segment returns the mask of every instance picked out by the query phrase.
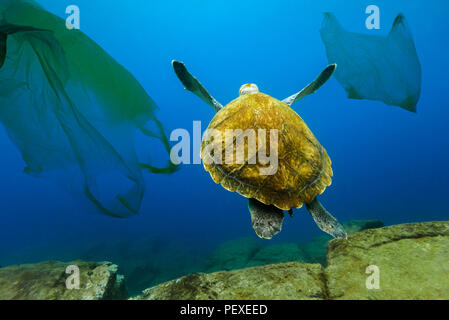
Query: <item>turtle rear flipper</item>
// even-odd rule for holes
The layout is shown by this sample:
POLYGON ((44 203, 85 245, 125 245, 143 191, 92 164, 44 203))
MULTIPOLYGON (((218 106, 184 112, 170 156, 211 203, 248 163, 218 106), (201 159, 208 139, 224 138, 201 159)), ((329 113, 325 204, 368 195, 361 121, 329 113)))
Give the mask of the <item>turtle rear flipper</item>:
POLYGON ((173 60, 172 63, 175 72, 180 81, 182 82, 186 89, 190 91, 196 95, 205 102, 214 108, 216 112, 220 111, 223 107, 216 99, 211 96, 208 92, 194 76, 190 74, 186 67, 185 67, 184 63, 173 60))
POLYGON ((346 239, 347 235, 343 227, 321 204, 315 196, 313 201, 305 205, 309 212, 320 229, 325 232, 329 234, 335 238, 342 238, 346 239))
POLYGON ((299 92, 287 98, 282 101, 283 102, 290 106, 297 101, 315 92, 329 80, 335 70, 337 66, 336 64, 332 64, 325 68, 316 79, 299 92))
POLYGON ((275 235, 281 231, 284 217, 283 211, 272 205, 266 205, 254 199, 248 199, 248 207, 251 214, 251 220, 253 228, 256 233, 260 238, 267 239, 271 239, 275 235))

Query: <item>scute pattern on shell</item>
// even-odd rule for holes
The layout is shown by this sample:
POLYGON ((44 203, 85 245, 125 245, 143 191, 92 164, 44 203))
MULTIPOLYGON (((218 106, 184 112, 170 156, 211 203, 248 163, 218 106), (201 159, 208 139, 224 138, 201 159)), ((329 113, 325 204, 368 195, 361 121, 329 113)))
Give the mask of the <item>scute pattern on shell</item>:
POLYGON ((303 203, 311 202, 318 195, 324 192, 325 188, 330 185, 332 176, 331 161, 326 151, 319 143, 305 123, 293 109, 284 103, 272 97, 262 93, 252 93, 241 96, 230 103, 215 115, 208 128, 219 130, 224 137, 226 129, 243 130, 252 129, 256 130, 261 129, 278 129, 279 134, 278 145, 278 171, 273 175, 261 175, 259 171, 260 167, 266 167, 261 164, 248 164, 248 157, 247 152, 248 144, 245 138, 245 164, 226 164, 224 160, 225 141, 221 141, 223 153, 223 161, 220 165, 215 163, 207 164, 204 160, 211 157, 205 146, 215 142, 202 140, 201 156, 206 171, 208 171, 215 182, 220 184, 229 191, 236 192, 247 198, 254 198, 268 205, 272 204, 283 210, 302 207, 303 203))

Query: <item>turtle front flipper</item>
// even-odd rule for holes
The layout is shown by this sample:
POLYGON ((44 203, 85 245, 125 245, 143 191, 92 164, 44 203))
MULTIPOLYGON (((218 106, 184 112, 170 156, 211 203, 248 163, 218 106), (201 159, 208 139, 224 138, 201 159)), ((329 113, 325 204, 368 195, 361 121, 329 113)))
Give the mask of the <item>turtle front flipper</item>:
POLYGON ((216 99, 211 96, 208 92, 194 76, 190 74, 184 64, 173 59, 172 64, 175 72, 180 81, 182 82, 185 87, 185 89, 190 91, 196 95, 206 103, 214 108, 216 112, 220 111, 223 107, 216 99))
POLYGON ((299 92, 287 98, 282 101, 283 102, 290 106, 297 101, 315 92, 329 80, 335 70, 337 66, 336 64, 332 64, 325 68, 316 79, 299 92))
POLYGON ((259 237, 265 239, 271 239, 275 235, 281 231, 284 217, 283 211, 272 205, 266 205, 254 199, 248 199, 248 207, 251 214, 251 222, 254 230, 259 237))
POLYGON ((329 234, 335 238, 342 238, 346 239, 347 235, 343 227, 321 204, 316 197, 311 203, 306 204, 307 209, 320 229, 325 232, 329 234))

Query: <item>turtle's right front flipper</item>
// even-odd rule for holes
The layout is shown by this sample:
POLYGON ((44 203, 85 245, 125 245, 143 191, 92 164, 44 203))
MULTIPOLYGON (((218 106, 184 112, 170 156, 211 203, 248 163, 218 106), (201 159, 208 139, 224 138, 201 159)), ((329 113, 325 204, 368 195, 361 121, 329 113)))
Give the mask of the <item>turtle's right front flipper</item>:
POLYGON ((337 66, 336 64, 332 64, 325 68, 316 79, 299 92, 287 98, 282 101, 283 102, 290 106, 294 103, 305 97, 314 93, 326 83, 330 78, 334 72, 337 66))
POLYGON ((196 95, 205 102, 214 108, 216 112, 220 111, 223 107, 216 99, 211 96, 208 92, 194 76, 190 74, 184 64, 173 59, 172 64, 175 72, 180 81, 182 82, 186 89, 190 91, 196 95))
POLYGON ((342 238, 346 239, 347 235, 343 227, 321 204, 316 197, 311 203, 306 204, 307 209, 320 229, 325 232, 329 234, 335 238, 342 238))
POLYGON ((271 239, 275 235, 281 231, 284 217, 283 210, 279 209, 272 205, 266 205, 254 199, 248 199, 248 207, 251 214, 251 220, 253 228, 256 233, 260 238, 267 239, 271 239))

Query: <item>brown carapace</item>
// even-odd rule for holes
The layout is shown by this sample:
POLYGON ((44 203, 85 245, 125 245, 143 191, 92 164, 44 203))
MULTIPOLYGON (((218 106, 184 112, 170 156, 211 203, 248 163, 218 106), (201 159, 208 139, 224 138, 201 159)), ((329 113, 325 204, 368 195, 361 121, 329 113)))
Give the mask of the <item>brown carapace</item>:
MULTIPOLYGON (((224 138, 227 132, 246 132, 245 143, 243 164, 234 162, 226 163, 224 154, 220 163, 205 161, 204 166, 215 182, 220 184, 227 190, 238 193, 247 198, 253 198, 267 205, 273 205, 283 210, 302 207, 304 202, 309 203, 318 195, 324 192, 325 188, 331 184, 332 171, 329 157, 326 151, 320 144, 306 124, 290 106, 272 97, 262 93, 256 92, 245 94, 234 100, 215 115, 208 128, 218 130, 224 138), (262 144, 271 140, 259 141, 257 134, 251 135, 251 131, 257 133, 259 129, 264 129, 268 133, 272 130, 278 130, 277 146, 271 146, 265 149, 277 149, 278 156, 277 169, 274 174, 260 174, 260 166, 266 167, 258 161, 254 164, 249 164, 251 153, 247 150, 252 136, 257 143, 257 152, 266 152, 262 144)), ((206 146, 209 141, 203 141, 201 152, 202 159, 209 157, 206 146)), ((227 148, 225 139, 221 140, 222 145, 220 149, 224 152, 227 148)), ((239 152, 235 145, 233 153, 239 152)), ((255 157, 259 159, 256 153, 255 157)))

